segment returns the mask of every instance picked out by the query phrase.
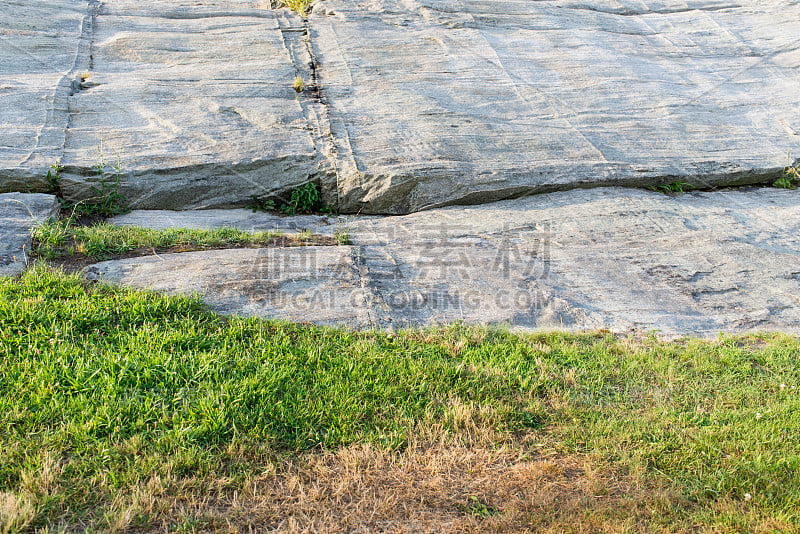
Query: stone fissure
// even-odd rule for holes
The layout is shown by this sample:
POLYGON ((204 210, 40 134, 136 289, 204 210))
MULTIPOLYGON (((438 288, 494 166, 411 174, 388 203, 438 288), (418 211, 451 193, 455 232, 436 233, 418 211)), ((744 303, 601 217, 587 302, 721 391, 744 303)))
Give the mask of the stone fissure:
POLYGON ((319 181, 324 204, 338 208, 339 204, 338 191, 336 185, 338 174, 335 157, 335 147, 330 126, 328 105, 323 95, 318 74, 320 66, 310 42, 311 30, 308 20, 284 11, 278 18, 281 34, 286 50, 290 57, 297 76, 303 81, 303 91, 296 96, 310 130, 316 151, 321 156, 318 171, 309 177, 309 181, 319 181))

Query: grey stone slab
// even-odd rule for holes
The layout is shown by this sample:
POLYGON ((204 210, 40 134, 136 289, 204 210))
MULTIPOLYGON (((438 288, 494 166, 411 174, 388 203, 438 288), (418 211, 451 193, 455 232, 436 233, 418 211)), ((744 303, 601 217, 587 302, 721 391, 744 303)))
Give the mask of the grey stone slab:
POLYGON ((48 167, 61 157, 69 114, 66 100, 73 80, 79 67, 79 58, 88 48, 88 43, 82 37, 84 28, 88 23, 88 2, 73 0, 32 1, 28 0, 6 0, 0 6, 0 192, 41 190, 47 187, 44 178, 48 167))
POLYGON ((0 95, 0 123, 0 190, 44 190, 47 167, 58 160, 63 166, 63 192, 69 200, 93 197, 101 179, 96 167, 104 161, 107 181, 117 178, 113 168, 118 164, 121 170, 119 190, 131 206, 151 208, 225 206, 248 203, 253 196, 278 195, 327 173, 326 163, 317 150, 312 130, 292 84, 298 69, 286 41, 301 38, 301 21, 289 12, 270 10, 265 2, 212 0, 196 2, 175 2, 171 0, 125 1, 27 0, 23 2, 6 2, 0 9, 0 95))
POLYGON ((434 210, 385 221, 371 221, 353 231, 355 243, 365 243, 365 251, 378 250, 384 259, 378 272, 393 270, 394 275, 370 281, 385 298, 387 313, 394 323, 407 326, 463 320, 470 322, 500 322, 522 328, 606 328, 616 331, 656 329, 668 335, 699 334, 756 329, 800 330, 800 237, 800 193, 770 189, 688 194, 677 198, 639 190, 603 189, 557 193, 477 207, 434 210))
POLYGON ((121 170, 119 190, 134 208, 173 209, 243 206, 254 197, 280 196, 309 180, 320 183, 325 201, 348 213, 405 213, 458 203, 470 204, 576 187, 654 184, 678 180, 703 185, 769 181, 800 152, 800 4, 792 0, 699 0, 676 2, 653 0, 508 0, 320 0, 306 23, 287 10, 271 10, 267 0, 24 0, 9 0, 0 9, 0 191, 46 191, 46 168, 59 159, 64 166, 63 193, 70 200, 92 197, 100 180, 95 165, 103 158, 109 175, 118 160, 121 170), (304 78, 308 87, 300 96, 291 88, 296 74, 304 78))
POLYGON ((754 182, 772 178, 800 152, 800 4, 793 1, 738 1, 702 0, 686 2, 585 0, 504 1, 470 0, 327 0, 318 4, 311 15, 311 41, 320 64, 319 78, 329 109, 342 210, 366 213, 403 213, 454 203, 478 203, 532 193, 592 185, 639 185, 679 181, 708 185, 754 182))
MULTIPOLYGON (((223 312, 373 328, 398 328, 452 323, 499 324, 522 330, 565 328, 580 330, 603 328, 618 332, 659 330, 663 335, 713 335, 717 333, 775 329, 800 333, 800 192, 765 188, 688 194, 674 197, 636 189, 606 188, 545 194, 479 206, 441 208, 398 217, 354 218, 345 223, 355 245, 351 247, 288 249, 279 252, 235 251, 166 255, 162 258, 130 259, 94 265, 89 275, 111 282, 173 292, 198 291, 223 312), (281 281, 303 279, 298 289, 281 281), (302 306, 291 305, 298 291, 302 296, 302 306), (278 285, 265 286, 265 280, 275 280, 278 285), (278 308, 273 302, 290 303, 278 308)), ((162 215, 152 218, 166 228, 182 220, 162 215)), ((214 213, 204 222, 195 217, 197 226, 214 226, 214 213)), ((258 225, 239 219, 242 229, 258 225)))
POLYGON ((351 218, 340 220, 342 218, 314 215, 283 216, 265 212, 256 212, 246 209, 209 209, 180 211, 164 210, 134 210, 128 213, 111 218, 108 223, 120 226, 135 226, 160 229, 173 228, 206 229, 233 227, 248 231, 281 231, 295 233, 306 230, 323 235, 332 235, 338 227, 351 218))
POLYGON ((31 247, 31 231, 35 225, 42 223, 57 215, 61 205, 54 196, 42 194, 0 193, 0 276, 15 276, 19 274, 26 268, 31 247))
POLYGON ((118 156, 122 171, 120 190, 132 207, 145 208, 227 206, 249 202, 252 196, 274 195, 305 183, 322 172, 322 162, 292 83, 296 74, 278 19, 289 17, 285 12, 258 8, 257 2, 197 2, 177 4, 171 1, 131 2, 112 0, 103 3, 94 20, 90 76, 70 100, 72 114, 63 160, 67 196, 79 198, 91 194, 87 185, 98 180, 93 167, 100 157, 100 148, 110 171, 118 156))
POLYGON ((201 294, 212 308, 223 313, 233 313, 248 316, 259 316, 292 321, 366 328, 371 324, 367 302, 370 292, 361 286, 358 266, 353 262, 353 247, 299 247, 293 248, 237 249, 163 255, 100 263, 86 268, 87 278, 188 295, 201 294))

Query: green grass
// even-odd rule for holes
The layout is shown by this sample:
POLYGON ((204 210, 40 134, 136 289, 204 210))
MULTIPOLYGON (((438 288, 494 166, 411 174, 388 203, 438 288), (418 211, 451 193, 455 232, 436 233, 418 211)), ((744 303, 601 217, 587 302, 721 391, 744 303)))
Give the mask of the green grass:
POLYGON ((285 236, 280 232, 260 232, 250 233, 234 228, 223 228, 208 230, 178 229, 152 229, 137 227, 116 226, 104 223, 91 226, 73 226, 64 221, 50 221, 33 229, 34 253, 46 259, 62 257, 78 253, 95 258, 124 254, 140 249, 166 250, 177 247, 189 249, 201 249, 252 246, 266 246, 276 239, 281 237, 288 244, 313 243, 318 236, 308 233, 301 236, 285 236))
POLYGON ((289 8, 294 11, 300 16, 305 19, 308 7, 312 2, 314 0, 281 0, 282 5, 289 8))
MULTIPOLYGON (((800 529, 800 341, 781 334, 672 342, 562 333, 515 335, 504 331, 459 327, 394 333, 359 333, 243 318, 222 318, 207 311, 199 300, 85 284, 81 279, 38 266, 16 280, 0 279, 0 495, 17 515, 17 529, 60 525, 115 529, 120 496, 132 494, 159 477, 172 479, 172 492, 183 492, 180 480, 201 480, 199 491, 240 491, 247 479, 279 458, 364 443, 401 452, 425 428, 437 428, 443 439, 456 439, 472 428, 483 429, 505 442, 535 441, 538 455, 590 455, 606 468, 669 488, 681 501, 653 516, 651 527, 677 531, 700 525, 721 531, 785 530, 800 529)), ((185 528, 170 510, 151 507, 132 512, 124 528, 185 528)), ((504 504, 473 500, 464 505, 473 516, 496 518, 504 504)))
POLYGON ((800 163, 793 164, 795 165, 785 167, 780 178, 773 182, 774 187, 786 189, 796 189, 797 184, 800 183, 800 163))
POLYGON ((680 195, 689 190, 693 187, 690 183, 676 181, 676 182, 669 183, 651 187, 652 190, 666 194, 671 194, 680 195))

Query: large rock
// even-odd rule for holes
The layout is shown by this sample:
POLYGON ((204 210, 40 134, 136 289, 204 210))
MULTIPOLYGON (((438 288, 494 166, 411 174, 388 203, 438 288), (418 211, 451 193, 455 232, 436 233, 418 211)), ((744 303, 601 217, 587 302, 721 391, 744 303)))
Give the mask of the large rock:
POLYGON ((102 188, 98 164, 104 164, 106 187, 115 187, 117 162, 121 167, 119 191, 132 207, 200 207, 238 204, 287 191, 328 173, 315 145, 314 135, 292 85, 297 71, 292 41, 303 38, 299 19, 284 11, 272 11, 261 2, 213 1, 184 3, 168 0, 53 3, 49 0, 27 0, 20 9, 3 11, 2 32, 9 33, 15 26, 31 26, 29 40, 10 45, 10 38, 0 42, 14 59, 3 65, 3 72, 32 86, 10 86, 14 106, 3 105, 0 121, 10 125, 20 119, 26 131, 11 138, 0 175, 0 188, 40 187, 48 165, 59 159, 64 167, 62 186, 67 199, 95 197, 102 188), (37 132, 43 123, 61 136, 31 157, 27 154, 37 145, 37 132), (64 50, 50 58, 43 49, 39 63, 30 68, 30 54, 45 46, 64 50), (39 184, 24 183, 31 175, 39 178, 39 184))
POLYGON ((320 63, 320 81, 329 106, 336 152, 341 206, 344 211, 403 213, 453 203, 478 203, 530 193, 594 185, 641 185, 680 181, 702 186, 771 180, 800 150, 800 2, 788 1, 541 0, 327 0, 317 4, 311 18, 311 41, 320 63))
POLYGON ((280 196, 308 180, 320 183, 326 201, 352 213, 405 213, 448 204, 484 202, 538 192, 599 185, 637 185, 684 181, 698 186, 769 181, 800 152, 800 5, 795 1, 762 0, 666 2, 659 0, 512 0, 503 2, 436 0, 319 0, 306 23, 288 10, 271 10, 267 0, 11 0, 0 6, 0 191, 44 191, 53 186, 44 180, 48 166, 58 160, 65 166, 61 188, 67 199, 90 198, 103 188, 95 165, 104 161, 106 189, 115 187, 117 157, 121 166, 119 190, 133 207, 174 209, 242 206, 256 197, 280 196), (305 79, 307 89, 299 96, 292 87, 296 74, 305 79))
POLYGON ((70 196, 88 195, 80 182, 96 177, 92 166, 97 160, 100 143, 109 172, 118 153, 123 170, 121 191, 133 207, 197 207, 241 204, 256 196, 269 196, 305 183, 322 172, 321 160, 293 84, 296 70, 278 19, 289 14, 256 7, 255 2, 222 1, 182 4, 169 0, 141 2, 109 0, 100 7, 94 24, 90 76, 71 100, 72 116, 63 162, 67 178, 78 178, 75 189, 67 188, 70 196))
POLYGON ((58 214, 61 205, 54 196, 42 194, 5 193, 0 195, 0 276, 15 276, 22 272, 27 266, 32 245, 31 231, 36 225, 46 221, 58 214))
MULTIPOLYGON (((390 328, 443 324, 459 321, 474 324, 501 324, 524 330, 546 328, 594 329, 605 328, 620 332, 658 330, 667 335, 702 334, 771 329, 800 333, 800 192, 770 189, 693 193, 675 197, 640 190, 609 188, 553 193, 473 207, 442 208, 399 217, 351 218, 345 224, 353 241, 353 247, 199 252, 105 262, 89 268, 88 276, 109 282, 174 292, 204 294, 212 306, 223 312, 361 327, 390 328)), ((159 216, 166 227, 200 226, 199 212, 159 216)), ((230 219, 211 212, 204 226, 214 227, 230 219)), ((258 227, 258 213, 253 223, 240 219, 240 227, 258 227)))
POLYGON ((86 268, 87 278, 121 282, 144 288, 188 295, 202 294, 210 306, 222 313, 267 317, 275 319, 359 328, 371 327, 370 308, 371 292, 361 284, 361 278, 352 247, 312 247, 220 250, 172 254, 103 262, 86 268))
POLYGON ((62 157, 66 130, 71 116, 67 100, 78 71, 83 67, 77 59, 88 55, 89 42, 86 37, 91 21, 86 2, 71 0, 5 0, 0 7, 0 192, 45 190, 48 186, 45 177, 48 167, 62 157))

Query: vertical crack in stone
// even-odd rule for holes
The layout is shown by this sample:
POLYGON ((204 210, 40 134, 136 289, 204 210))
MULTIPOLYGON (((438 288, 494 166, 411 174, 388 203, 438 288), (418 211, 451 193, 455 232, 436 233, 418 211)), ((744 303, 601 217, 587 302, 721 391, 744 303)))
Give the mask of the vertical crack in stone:
POLYGON ((72 97, 81 90, 81 73, 92 70, 94 66, 93 50, 95 27, 98 15, 102 7, 102 3, 98 0, 89 0, 81 26, 81 30, 74 64, 70 70, 62 79, 59 86, 62 90, 61 96, 54 101, 54 107, 66 110, 66 121, 64 126, 63 139, 61 150, 62 161, 68 144, 73 115, 75 111, 72 105, 72 97))
POLYGON ((368 254, 368 247, 362 246, 354 246, 352 249, 352 262, 358 276, 360 286, 364 292, 366 310, 371 328, 378 329, 392 329, 392 311, 384 298, 380 288, 371 272, 367 256, 368 254))
MULTIPOLYGON (((86 65, 91 65, 87 58, 91 57, 90 49, 95 17, 100 5, 99 0, 91 0, 86 3, 86 13, 82 19, 73 63, 69 70, 59 79, 53 91, 49 106, 46 111, 44 120, 27 155, 20 161, 20 166, 30 163, 43 147, 53 147, 56 151, 56 160, 62 160, 72 113, 69 99, 77 91, 80 84, 79 73, 86 69, 86 65)), ((34 185, 28 189, 37 189, 34 185)))
POLYGON ((298 101, 311 132, 311 136, 316 150, 322 156, 318 175, 310 178, 319 180, 324 203, 339 208, 339 202, 337 182, 339 174, 335 156, 336 150, 331 129, 329 107, 320 84, 318 71, 320 66, 310 42, 311 34, 308 20, 284 11, 277 18, 285 47, 295 68, 296 75, 303 80, 304 88, 298 96, 298 101))

